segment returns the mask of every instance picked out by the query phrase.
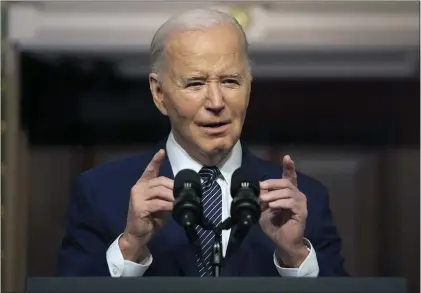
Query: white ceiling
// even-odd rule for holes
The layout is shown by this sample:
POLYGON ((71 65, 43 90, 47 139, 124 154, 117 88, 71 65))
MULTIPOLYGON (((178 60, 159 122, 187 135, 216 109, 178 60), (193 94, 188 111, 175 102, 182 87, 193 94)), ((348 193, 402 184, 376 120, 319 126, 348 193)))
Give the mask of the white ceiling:
MULTIPOLYGON (((255 72, 272 75, 293 74, 299 76, 307 74, 312 76, 342 72, 343 76, 373 75, 392 75, 405 76, 414 73, 419 64, 419 9, 416 1, 295 1, 291 2, 271 1, 242 1, 241 9, 245 9, 249 15, 250 25, 245 28, 251 47, 251 51, 259 56, 269 53, 272 59, 260 59, 255 72), (308 60, 306 64, 300 61, 300 55, 302 60, 308 60), (315 50, 321 54, 314 54, 315 50)), ((40 2, 9 2, 8 39, 22 48, 41 50, 87 50, 99 53, 114 51, 128 51, 147 56, 149 43, 158 27, 175 12, 198 7, 210 7, 229 12, 235 1, 212 2, 200 1, 191 2, 183 1, 107 1, 109 2, 56 0, 40 2)), ((147 71, 148 63, 127 61, 132 71, 147 71)), ((128 68, 125 64, 122 68, 128 68)))

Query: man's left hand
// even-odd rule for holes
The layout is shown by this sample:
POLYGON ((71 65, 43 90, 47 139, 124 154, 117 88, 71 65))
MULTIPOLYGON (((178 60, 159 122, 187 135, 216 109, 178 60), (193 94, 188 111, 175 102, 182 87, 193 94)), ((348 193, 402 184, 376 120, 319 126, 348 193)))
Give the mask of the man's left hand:
POLYGON ((260 195, 260 200, 262 211, 260 222, 261 227, 264 232, 277 246, 276 257, 283 267, 298 268, 307 257, 309 253, 308 247, 304 244, 304 231, 306 223, 307 213, 307 203, 306 196, 297 189, 297 176, 294 163, 288 155, 283 158, 283 174, 281 179, 270 179, 260 183, 261 192, 260 195))

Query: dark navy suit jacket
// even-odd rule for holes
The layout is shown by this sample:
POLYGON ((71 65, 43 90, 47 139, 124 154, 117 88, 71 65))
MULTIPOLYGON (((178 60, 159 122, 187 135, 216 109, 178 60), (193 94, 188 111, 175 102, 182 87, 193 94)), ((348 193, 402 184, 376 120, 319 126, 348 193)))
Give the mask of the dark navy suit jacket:
MULTIPOLYGON (((157 150, 143 153, 102 165, 85 172, 79 176, 70 202, 66 222, 66 232, 58 258, 58 276, 110 276, 106 258, 106 251, 113 241, 124 231, 131 188, 139 178, 157 150)), ((343 266, 343 260, 340 255, 341 241, 332 217, 326 188, 316 180, 298 172, 297 177, 298 187, 307 197, 308 215, 305 236, 312 244, 317 256, 319 267, 319 276, 347 276, 343 266)), ((199 276, 196 266, 195 247, 190 244, 184 230, 169 215, 165 227, 153 237, 149 246, 154 261, 143 276, 199 276)), ((222 276, 280 276, 273 262, 274 244, 262 231, 258 223, 249 232, 240 246, 227 260, 222 271, 222 276)), ((256 178, 261 181, 272 178, 282 178, 282 167, 256 157, 243 145, 242 167, 252 171, 256 178)), ((166 158, 160 169, 160 175, 174 179, 169 161, 166 158)))

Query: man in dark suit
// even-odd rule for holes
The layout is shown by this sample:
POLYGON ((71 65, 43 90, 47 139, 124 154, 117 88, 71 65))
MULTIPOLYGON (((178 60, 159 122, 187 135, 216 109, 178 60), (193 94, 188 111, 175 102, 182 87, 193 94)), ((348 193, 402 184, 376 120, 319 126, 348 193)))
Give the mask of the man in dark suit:
MULTIPOLYGON (((249 101, 252 77, 248 54, 248 44, 241 26, 230 16, 215 10, 200 9, 182 13, 170 19, 156 32, 151 45, 152 72, 149 77, 150 87, 154 102, 161 113, 169 117, 172 129, 165 143, 152 153, 144 153, 97 167, 82 174, 78 179, 69 208, 65 236, 58 258, 58 274, 65 276, 211 276, 210 254, 213 235, 197 227, 201 253, 197 253, 196 246, 190 243, 183 229, 171 217, 174 200, 173 191, 173 178, 181 169, 193 169, 201 175, 204 215, 214 223, 219 223, 229 216, 231 175, 239 166, 253 172, 260 182, 262 214, 259 223, 255 224, 224 264, 222 276, 274 276, 307 277, 346 275, 340 253, 341 243, 330 211, 327 191, 320 183, 296 171, 294 163, 288 155, 284 157, 281 166, 256 158, 239 140, 249 101)), ((223 251, 226 255, 231 231, 222 232, 223 251)))

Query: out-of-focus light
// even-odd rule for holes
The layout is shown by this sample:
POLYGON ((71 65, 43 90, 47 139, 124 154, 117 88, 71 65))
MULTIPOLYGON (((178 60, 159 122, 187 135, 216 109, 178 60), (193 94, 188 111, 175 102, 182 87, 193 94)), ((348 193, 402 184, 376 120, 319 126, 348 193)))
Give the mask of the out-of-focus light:
POLYGON ((248 11, 246 8, 232 7, 228 10, 228 14, 237 20, 244 30, 249 26, 250 22, 250 16, 248 11))

